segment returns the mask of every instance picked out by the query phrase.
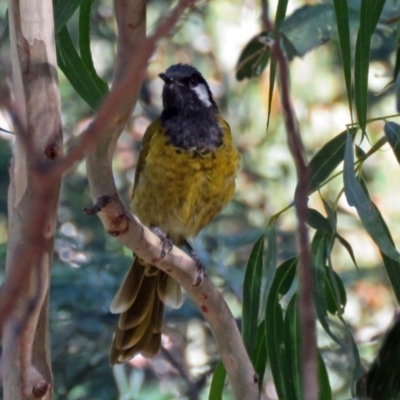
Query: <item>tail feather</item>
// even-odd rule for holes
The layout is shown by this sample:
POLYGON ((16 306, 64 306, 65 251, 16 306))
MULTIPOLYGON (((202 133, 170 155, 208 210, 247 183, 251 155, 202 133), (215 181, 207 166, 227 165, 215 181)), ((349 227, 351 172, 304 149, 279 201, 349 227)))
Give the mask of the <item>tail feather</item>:
POLYGON ((158 353, 161 343, 161 335, 163 320, 164 301, 168 304, 181 304, 181 292, 180 285, 166 274, 154 267, 143 265, 139 258, 135 258, 132 266, 111 305, 112 312, 121 314, 119 320, 117 329, 110 352, 110 364, 124 363, 140 352, 145 357, 151 357, 158 353))
POLYGON ((130 308, 135 301, 137 295, 141 287, 142 281, 144 277, 143 268, 140 264, 138 258, 135 258, 133 264, 129 270, 123 281, 110 306, 111 313, 116 314, 120 314, 124 312, 130 308))

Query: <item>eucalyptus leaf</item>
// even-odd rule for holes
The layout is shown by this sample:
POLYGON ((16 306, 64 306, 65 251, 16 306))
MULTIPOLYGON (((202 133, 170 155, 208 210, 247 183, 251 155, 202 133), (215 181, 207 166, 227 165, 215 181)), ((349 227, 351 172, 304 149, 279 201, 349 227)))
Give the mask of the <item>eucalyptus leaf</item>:
POLYGON ((55 31, 57 35, 61 30, 70 19, 74 13, 80 5, 82 0, 54 0, 53 3, 54 22, 55 26, 55 31))
MULTIPOLYGON (((345 148, 346 144, 347 130, 346 130, 333 138, 322 147, 314 156, 309 163, 310 176, 308 193, 311 193, 318 189, 321 184, 326 180, 339 164, 343 161, 345 148)), ((358 129, 354 128, 349 130, 351 135, 355 135, 358 129)))
POLYGON ((371 38, 379 20, 385 1, 385 0, 372 0, 370 1, 361 1, 360 18, 360 25, 357 37, 355 53, 354 80, 354 89, 355 103, 358 121, 358 122, 364 134, 367 121, 368 97, 368 77, 370 57, 371 38))
POLYGON ((362 223, 367 232, 382 252, 395 261, 400 261, 400 255, 393 244, 382 222, 383 220, 378 212, 376 207, 370 198, 365 193, 356 177, 354 169, 354 157, 352 147, 353 142, 349 133, 347 137, 345 153, 344 180, 345 192, 348 204, 355 207, 362 223))
POLYGON ((264 231, 254 245, 249 258, 245 274, 243 286, 242 322, 242 334, 245 347, 250 355, 257 342, 257 329, 259 313, 261 284, 262 278, 263 261, 264 241, 264 231))
POLYGON ((391 121, 387 121, 384 126, 384 132, 387 139, 393 151, 396 158, 400 165, 400 125, 396 123, 391 121))
POLYGON ((266 340, 266 328, 267 330, 266 324, 264 319, 258 327, 257 338, 257 344, 253 351, 251 355, 251 359, 256 372, 258 376, 258 383, 259 389, 261 392, 268 356, 266 340))
POLYGON ((65 25, 56 36, 57 56, 58 65, 73 87, 86 103, 93 109, 97 109, 103 100, 106 94, 103 89, 98 86, 98 82, 94 80, 92 75, 82 61, 73 44, 68 30, 65 25))
POLYGON ((223 396, 223 392, 225 384, 226 376, 226 371, 224 365, 221 360, 219 361, 214 371, 213 376, 211 382, 209 395, 208 399, 211 400, 222 400, 223 396))

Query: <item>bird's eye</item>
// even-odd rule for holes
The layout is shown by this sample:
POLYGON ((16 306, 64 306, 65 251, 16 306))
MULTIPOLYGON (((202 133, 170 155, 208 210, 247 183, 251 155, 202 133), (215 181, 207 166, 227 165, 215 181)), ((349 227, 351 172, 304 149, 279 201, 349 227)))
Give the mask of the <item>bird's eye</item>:
POLYGON ((189 81, 189 86, 192 88, 196 87, 198 85, 198 81, 196 77, 194 76, 190 78, 189 81))

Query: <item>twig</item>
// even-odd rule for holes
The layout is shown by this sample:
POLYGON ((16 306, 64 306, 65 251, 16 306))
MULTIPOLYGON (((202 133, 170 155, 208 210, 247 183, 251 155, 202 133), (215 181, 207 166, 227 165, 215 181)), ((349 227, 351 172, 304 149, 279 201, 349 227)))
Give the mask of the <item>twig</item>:
POLYGON ((306 161, 304 156, 302 139, 298 127, 290 96, 290 76, 287 59, 281 47, 279 33, 275 30, 268 16, 268 0, 262 0, 262 18, 265 28, 271 32, 275 31, 275 36, 272 50, 276 58, 280 81, 280 94, 288 140, 288 145, 293 157, 296 167, 298 179, 298 183, 295 195, 295 207, 298 220, 298 241, 300 254, 299 259, 300 263, 299 276, 299 294, 298 307, 300 319, 300 327, 302 343, 301 356, 303 380, 303 398, 309 400, 316 400, 318 396, 315 320, 315 316, 312 293, 313 289, 312 269, 311 262, 307 224, 307 193, 309 178, 309 173, 306 161))

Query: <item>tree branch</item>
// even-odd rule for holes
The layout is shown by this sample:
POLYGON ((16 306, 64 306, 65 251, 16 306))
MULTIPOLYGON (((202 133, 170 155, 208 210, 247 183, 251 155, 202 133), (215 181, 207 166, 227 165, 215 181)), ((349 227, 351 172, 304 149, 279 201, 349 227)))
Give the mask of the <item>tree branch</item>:
POLYGON ((56 222, 61 176, 45 178, 36 172, 38 163, 50 165, 62 154, 62 140, 60 108, 55 51, 52 0, 46 0, 38 4, 25 1, 9 1, 9 9, 13 78, 14 110, 16 137, 10 169, 11 180, 8 195, 8 243, 5 280, 0 292, 0 324, 3 329, 3 355, 2 364, 4 395, 5 400, 14 400, 39 398, 50 399, 52 380, 49 350, 48 319, 49 278, 56 222))
POLYGON ((265 29, 275 34, 272 50, 277 62, 277 69, 279 73, 280 95, 287 135, 289 148, 296 166, 298 181, 294 202, 298 221, 297 227, 300 265, 299 272, 299 294, 298 305, 300 324, 300 334, 302 342, 302 349, 301 353, 303 381, 303 398, 309 400, 317 400, 318 396, 317 365, 315 313, 312 294, 313 288, 312 270, 307 223, 307 209, 309 173, 304 153, 304 149, 294 110, 291 102, 290 91, 290 75, 287 58, 282 50, 279 33, 274 27, 268 16, 268 0, 262 0, 262 18, 265 29))
MULTIPOLYGON (((236 398, 241 400, 258 398, 257 378, 244 346, 235 320, 220 293, 212 282, 206 277, 199 286, 193 286, 197 278, 197 270, 195 262, 179 249, 174 247, 171 253, 160 262, 159 258, 161 251, 159 238, 142 225, 122 203, 116 190, 112 174, 111 162, 117 140, 131 113, 136 102, 148 59, 151 55, 158 40, 172 29, 185 8, 193 3, 189 1, 181 1, 169 16, 161 22, 153 35, 145 40, 143 9, 138 13, 130 13, 126 10, 132 2, 115 1, 119 34, 117 63, 115 70, 112 90, 83 139, 94 142, 94 138, 101 135, 101 139, 87 158, 87 168, 92 197, 95 205, 90 211, 97 212, 106 230, 143 259, 165 271, 181 284, 197 305, 210 325, 217 343, 236 398), (129 35, 125 32, 129 28, 129 35)), ((75 156, 79 157, 80 148, 76 147, 76 155, 70 152, 71 162, 75 156)))

